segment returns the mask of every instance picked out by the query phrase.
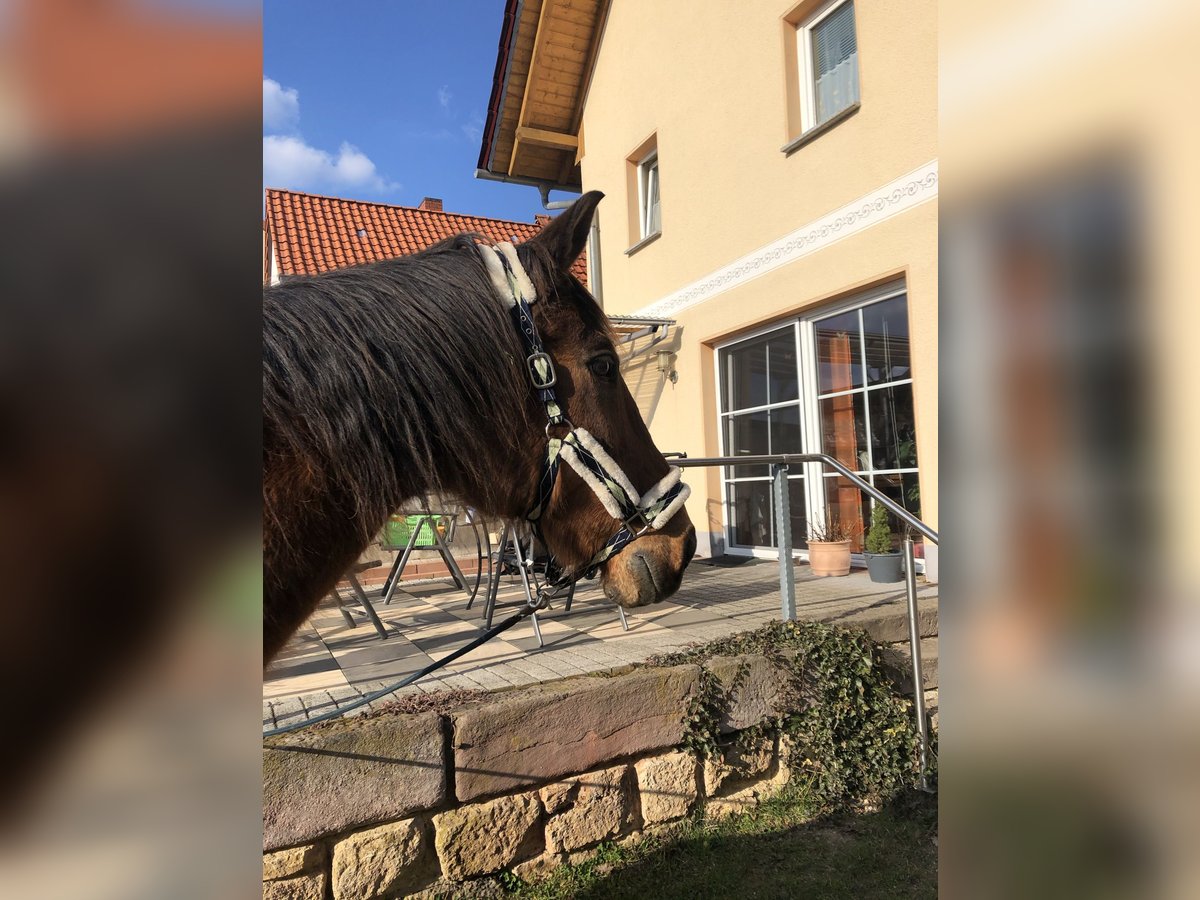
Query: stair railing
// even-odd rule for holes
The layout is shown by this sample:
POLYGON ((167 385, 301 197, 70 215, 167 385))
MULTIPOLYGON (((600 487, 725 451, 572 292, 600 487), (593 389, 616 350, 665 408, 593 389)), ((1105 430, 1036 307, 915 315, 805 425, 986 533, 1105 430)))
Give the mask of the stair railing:
POLYGON ((833 457, 823 453, 791 454, 770 454, 692 458, 683 453, 669 453, 673 464, 683 468, 743 465, 770 465, 772 475, 772 487, 780 570, 781 613, 784 621, 794 621, 796 616, 795 579, 788 482, 789 467, 816 463, 832 469, 882 505, 908 526, 903 539, 907 608, 916 722, 919 739, 920 789, 930 790, 928 775, 929 744, 920 645, 921 637, 917 596, 913 531, 918 532, 935 545, 939 544, 938 532, 833 457))

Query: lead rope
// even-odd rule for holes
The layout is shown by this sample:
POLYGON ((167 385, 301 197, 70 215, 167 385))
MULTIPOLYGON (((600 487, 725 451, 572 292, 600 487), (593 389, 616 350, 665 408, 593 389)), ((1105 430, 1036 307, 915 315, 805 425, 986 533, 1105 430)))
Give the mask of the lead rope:
POLYGON ((414 683, 435 671, 455 661, 515 625, 538 609, 535 605, 527 604, 516 613, 467 644, 398 682, 364 696, 353 702, 316 717, 263 732, 263 739, 291 732, 337 718, 351 711, 367 705, 414 683))

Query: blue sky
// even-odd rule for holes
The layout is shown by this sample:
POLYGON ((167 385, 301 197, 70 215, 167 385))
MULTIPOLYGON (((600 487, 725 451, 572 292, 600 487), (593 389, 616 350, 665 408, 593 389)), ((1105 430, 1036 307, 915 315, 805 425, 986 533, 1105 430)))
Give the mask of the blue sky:
POLYGON ((448 211, 527 221, 542 209, 535 188, 482 181, 474 178, 503 15, 504 0, 338 0, 265 0, 263 7, 264 75, 264 185, 412 206, 426 196, 441 197, 448 211))

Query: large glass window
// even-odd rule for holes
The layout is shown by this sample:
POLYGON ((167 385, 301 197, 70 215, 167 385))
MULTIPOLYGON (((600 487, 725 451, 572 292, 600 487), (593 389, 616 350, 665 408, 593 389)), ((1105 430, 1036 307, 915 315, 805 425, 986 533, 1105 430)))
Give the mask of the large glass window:
MULTIPOLYGON (((770 332, 719 350, 721 418, 723 453, 735 456, 791 452, 824 452, 833 456, 915 514, 921 515, 906 294, 895 288, 856 307, 801 319, 770 332)), ((791 473, 791 507, 794 547, 804 547, 809 518, 841 523, 855 534, 853 549, 860 553, 872 502, 846 480, 816 466, 791 473), (821 490, 806 491, 805 475, 820 479, 821 490)), ((730 546, 744 548, 776 547, 768 465, 728 466, 724 471, 730 546)))
MULTIPOLYGON (((918 515, 917 460, 906 295, 900 294, 813 322, 818 370, 818 403, 821 419, 821 451, 830 454, 918 515)), ((825 512, 828 520, 840 522, 856 534, 853 549, 860 552, 871 505, 848 480, 826 473, 825 512)), ((893 531, 899 532, 899 524, 893 521, 893 531)))

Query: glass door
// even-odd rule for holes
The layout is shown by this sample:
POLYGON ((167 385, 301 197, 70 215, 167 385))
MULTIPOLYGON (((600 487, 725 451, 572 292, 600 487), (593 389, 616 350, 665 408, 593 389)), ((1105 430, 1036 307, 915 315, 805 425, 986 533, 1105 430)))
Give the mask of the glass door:
MULTIPOLYGON (((803 452, 797 323, 789 324, 720 351, 721 440, 722 455, 733 456, 803 452)), ((723 473, 729 545, 746 549, 777 547, 769 465, 727 465, 723 473)), ((789 473, 793 546, 802 547, 808 530, 804 471, 789 473)))
MULTIPOLYGON (((736 456, 775 453, 826 452, 919 516, 920 504, 906 292, 901 284, 820 314, 814 314, 718 349, 719 401, 722 455, 736 456)), ((861 552, 872 501, 845 479, 816 464, 789 473, 793 547, 805 549, 808 522, 839 522, 854 534, 853 552, 861 552)), ((768 465, 730 465, 722 472, 728 545, 732 551, 769 554, 777 545, 768 465)), ((902 533, 898 522, 892 521, 894 534, 902 533)))
MULTIPOLYGON (((906 294, 900 289, 885 298, 803 323, 810 332, 815 365, 810 393, 818 425, 811 446, 834 457, 911 512, 921 515, 906 294)), ((853 552, 861 552, 873 502, 845 478, 826 471, 821 474, 824 521, 840 523, 853 533, 853 552)), ((901 528, 893 516, 892 528, 898 542, 901 528)))

